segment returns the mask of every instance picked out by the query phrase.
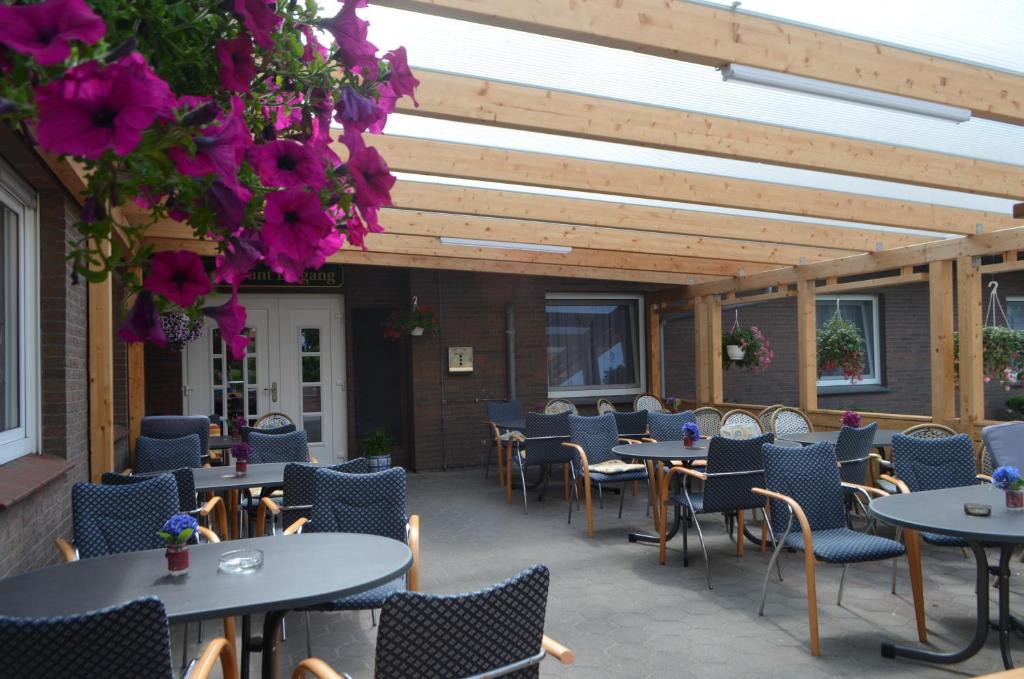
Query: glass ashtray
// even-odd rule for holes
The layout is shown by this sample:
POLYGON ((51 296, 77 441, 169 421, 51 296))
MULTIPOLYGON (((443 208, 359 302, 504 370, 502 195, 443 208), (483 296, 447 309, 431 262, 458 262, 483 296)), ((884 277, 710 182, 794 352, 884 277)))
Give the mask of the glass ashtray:
POLYGON ((240 549, 226 552, 220 556, 218 563, 218 571, 231 574, 241 574, 253 572, 261 568, 264 558, 264 553, 258 549, 240 549))

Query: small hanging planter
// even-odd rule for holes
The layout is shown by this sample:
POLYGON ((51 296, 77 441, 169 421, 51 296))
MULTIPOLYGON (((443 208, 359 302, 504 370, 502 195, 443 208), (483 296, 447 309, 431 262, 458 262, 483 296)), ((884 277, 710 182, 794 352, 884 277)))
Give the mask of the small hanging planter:
POLYGON ((418 337, 423 335, 427 330, 436 331, 438 327, 437 317, 432 307, 425 305, 419 307, 417 297, 413 297, 411 311, 402 311, 395 309, 389 318, 383 325, 383 333, 386 339, 395 341, 406 335, 418 337))
POLYGON ((737 344, 728 344, 726 347, 726 352, 729 359, 736 362, 739 362, 743 360, 746 354, 746 349, 737 344))
POLYGON ((424 332, 424 328, 421 326, 415 326, 410 332, 410 336, 422 336, 424 332))
POLYGON ((160 314, 160 322, 169 346, 173 349, 180 352, 189 344, 199 339, 202 333, 202 323, 200 319, 192 319, 182 311, 168 311, 160 314))
MULTIPOLYGON (((998 281, 990 281, 988 285, 991 291, 982 330, 983 362, 984 382, 998 381, 1008 391, 1010 387, 1020 385, 1024 370, 1024 331, 1016 330, 1009 327, 1009 323, 998 296, 998 281), (1003 325, 996 325, 1001 314, 1003 325)), ((957 379, 959 379, 959 334, 954 332, 954 365, 957 379)))
POLYGON ((863 339, 857 326, 841 317, 837 304, 836 313, 816 333, 818 376, 840 369, 843 377, 853 384, 863 379, 863 375, 866 364, 866 356, 863 339))
POLYGON ((723 350, 723 368, 727 370, 734 367, 756 373, 762 372, 769 367, 773 359, 773 352, 767 339, 758 327, 740 328, 737 308, 733 326, 728 332, 724 333, 722 338, 723 350))

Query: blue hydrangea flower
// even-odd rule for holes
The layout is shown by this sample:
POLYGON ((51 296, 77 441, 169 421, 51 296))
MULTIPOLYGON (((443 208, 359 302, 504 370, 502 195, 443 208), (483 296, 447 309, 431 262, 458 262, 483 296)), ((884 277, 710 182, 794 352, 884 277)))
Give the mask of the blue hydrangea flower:
POLYGON ((1007 465, 997 468, 992 475, 992 484, 1004 490, 1017 489, 1024 485, 1019 471, 1016 467, 1007 465))
POLYGON ((682 425, 682 433, 685 438, 692 438, 696 439, 700 437, 700 433, 699 426, 694 422, 687 422, 682 425))
POLYGON ((169 544, 185 544, 196 531, 198 527, 198 523, 195 518, 186 513, 178 513, 170 517, 165 523, 162 530, 157 533, 169 544))

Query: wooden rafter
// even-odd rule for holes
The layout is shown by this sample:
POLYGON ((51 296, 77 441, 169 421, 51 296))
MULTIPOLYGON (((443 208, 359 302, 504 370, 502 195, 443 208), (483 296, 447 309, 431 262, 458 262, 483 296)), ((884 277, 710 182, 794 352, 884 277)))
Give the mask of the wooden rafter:
MULTIPOLYGON (((369 140, 384 156, 392 170, 448 177, 483 180, 720 206, 960 234, 976 234, 976 225, 982 224, 985 232, 1014 226, 1017 222, 1009 216, 996 213, 727 177, 641 166, 394 136, 380 136, 369 140)), ((338 152, 344 155, 348 152, 338 144, 338 152)))
POLYGON ((828 172, 1015 199, 1024 196, 1024 168, 1016 166, 735 119, 486 80, 419 69, 416 74, 422 83, 417 90, 418 108, 408 99, 399 100, 398 110, 403 113, 457 121, 533 131, 828 172))
POLYGON ((601 200, 592 200, 403 180, 399 180, 390 193, 397 208, 576 224, 662 233, 673 233, 859 251, 882 250, 934 240, 928 237, 864 228, 843 228, 822 224, 749 217, 700 211, 648 206, 601 200))
MULTIPOLYGON (((675 285, 695 284, 711 280, 713 276, 669 273, 654 271, 636 271, 614 268, 542 264, 501 259, 479 259, 449 256, 433 256, 420 253, 412 254, 400 254, 381 252, 366 252, 348 248, 344 248, 330 257, 328 261, 344 264, 483 272, 487 273, 589 279, 675 285)), ((174 250, 189 250, 205 255, 213 255, 216 251, 214 243, 187 238, 159 238, 148 238, 147 243, 153 246, 155 251, 174 250)))
POLYGON ((1017 75, 768 18, 690 2, 655 0, 436 0, 378 0, 381 5, 596 44, 717 67, 732 62, 970 109, 975 116, 1024 125, 1024 78, 1017 75))

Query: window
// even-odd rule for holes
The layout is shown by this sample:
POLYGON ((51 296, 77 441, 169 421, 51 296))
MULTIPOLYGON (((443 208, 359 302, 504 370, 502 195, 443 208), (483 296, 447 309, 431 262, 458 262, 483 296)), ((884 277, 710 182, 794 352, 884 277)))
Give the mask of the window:
MULTIPOLYGON (((859 329, 866 351, 864 378, 859 384, 881 384, 878 297, 868 295, 842 295, 840 296, 817 296, 816 301, 816 324, 819 329, 838 312, 843 319, 853 323, 859 329)), ((817 381, 818 386, 840 386, 848 383, 839 369, 831 373, 820 375, 817 381)))
POLYGON ((1006 297, 1006 315, 1010 327, 1015 330, 1024 330, 1024 297, 1006 297))
POLYGON ((549 397, 559 397, 639 394, 644 391, 645 356, 642 320, 643 298, 639 295, 548 294, 546 298, 546 314, 548 390, 549 397))
POLYGON ((38 400, 38 381, 39 369, 37 351, 39 337, 37 297, 37 227, 34 194, 26 187, 4 166, 0 165, 0 464, 37 450, 40 411, 38 400))

